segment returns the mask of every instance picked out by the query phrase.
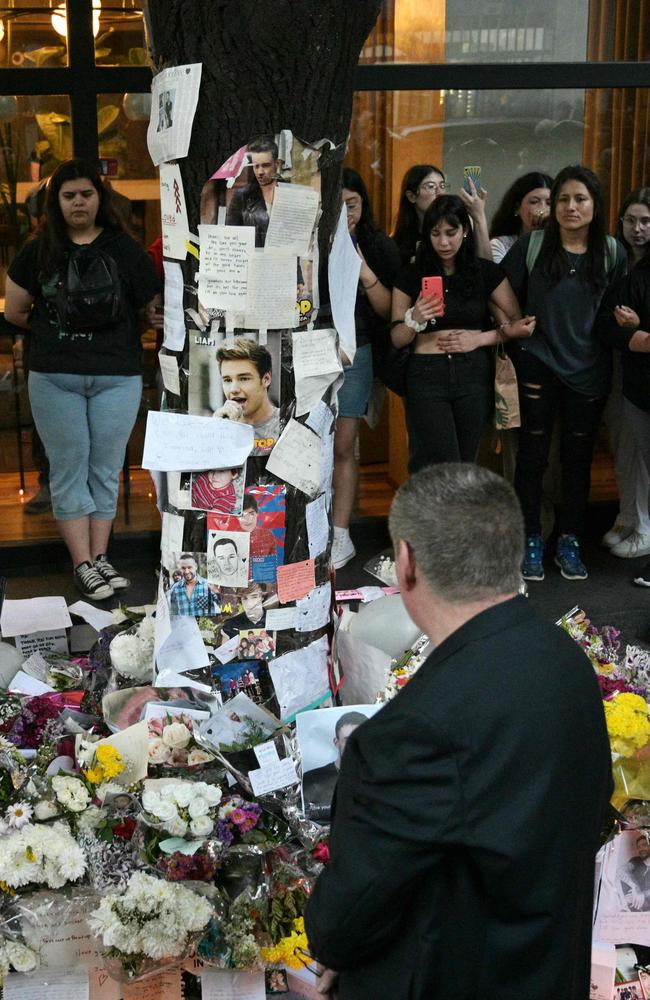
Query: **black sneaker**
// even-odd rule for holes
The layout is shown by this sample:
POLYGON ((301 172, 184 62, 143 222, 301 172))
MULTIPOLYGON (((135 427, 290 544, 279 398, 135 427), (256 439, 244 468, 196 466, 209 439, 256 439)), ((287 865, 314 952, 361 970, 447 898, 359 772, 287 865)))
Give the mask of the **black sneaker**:
POLYGON ((645 564, 633 579, 634 584, 644 587, 650 588, 650 562, 645 564))
POLYGON ((106 554, 101 554, 93 562, 93 566, 105 582, 109 584, 114 591, 128 588, 130 585, 130 580, 119 573, 110 563, 107 559, 106 554))
POLYGON ((92 600, 104 600, 114 595, 113 587, 103 578, 92 563, 88 561, 84 561, 74 568, 73 575, 74 583, 85 599, 92 600))

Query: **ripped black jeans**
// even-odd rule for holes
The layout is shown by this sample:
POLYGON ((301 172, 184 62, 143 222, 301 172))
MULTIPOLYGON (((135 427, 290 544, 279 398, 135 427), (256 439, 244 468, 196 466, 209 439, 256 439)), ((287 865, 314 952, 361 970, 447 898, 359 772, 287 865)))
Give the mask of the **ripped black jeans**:
POLYGON ((527 535, 542 533, 540 517, 543 478, 547 464, 555 415, 559 412, 561 433, 560 446, 560 459, 562 483, 562 501, 558 514, 558 534, 574 534, 580 536, 583 532, 590 485, 590 475, 595 437, 599 427, 607 396, 587 396, 568 387, 542 362, 528 351, 521 349, 515 352, 521 415, 521 427, 514 485, 522 507, 527 535))

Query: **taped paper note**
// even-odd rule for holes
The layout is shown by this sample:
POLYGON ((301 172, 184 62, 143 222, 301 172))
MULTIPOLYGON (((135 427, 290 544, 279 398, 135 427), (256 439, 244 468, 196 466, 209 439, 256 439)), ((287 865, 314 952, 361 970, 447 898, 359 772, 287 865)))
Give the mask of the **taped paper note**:
POLYGON ((156 75, 152 82, 152 110, 147 135, 147 142, 150 155, 155 165, 187 156, 199 93, 202 67, 202 63, 194 63, 167 68, 156 75))
POLYGON ((295 330, 292 335, 293 345, 293 357, 294 371, 296 380, 341 371, 342 367, 338 353, 336 341, 337 335, 334 329, 295 330))
POLYGON ((318 494, 321 478, 321 440, 309 428, 292 418, 285 428, 272 451, 267 462, 267 471, 294 486, 312 498, 318 494))
POLYGON ((204 307, 243 312, 246 307, 249 261, 255 249, 255 226, 237 227, 233 226, 199 225, 200 243, 199 299, 204 307))
POLYGON ((343 205, 328 261, 328 273, 330 297, 334 325, 337 331, 346 354, 352 362, 356 349, 356 340, 355 309, 361 261, 356 251, 348 230, 346 209, 343 205))
POLYGON ((293 327, 296 317, 297 276, 297 261, 295 256, 272 254, 261 251, 252 256, 249 263, 245 323, 248 328, 283 329, 293 327))
POLYGON ((292 758, 288 757, 281 761, 249 771, 248 776, 255 796, 271 792, 297 783, 298 779, 292 758))
POLYGON ((329 539, 329 525, 325 495, 321 495, 306 505, 305 511, 309 553, 310 558, 314 558, 323 553, 326 549, 329 539))
POLYGON ((188 615, 175 616, 170 619, 171 631, 157 652, 157 667, 160 672, 168 670, 175 671, 179 673, 208 666, 210 661, 195 617, 188 615))
POLYGON ((292 722, 297 713, 307 708, 316 708, 330 697, 327 663, 328 651, 328 637, 325 635, 308 646, 285 654, 269 662, 269 669, 280 708, 282 722, 292 722))
POLYGON ((296 631, 301 632, 317 631, 328 623, 332 597, 331 583, 327 582, 314 589, 303 598, 296 601, 296 631))
POLYGON ((242 422, 166 412, 148 411, 142 468, 164 471, 202 471, 207 469, 240 467, 244 464, 253 446, 253 426, 242 422))
POLYGON ((184 192, 179 164, 174 163, 162 163, 160 168, 161 219, 162 227, 163 256, 184 261, 187 253, 185 243, 189 236, 189 230, 184 192))
POLYGON ((265 244, 265 252, 275 247, 299 256, 304 256, 309 253, 312 236, 319 209, 319 195, 313 188, 304 185, 280 183, 276 185, 270 219, 265 244))
POLYGON ((172 355, 165 355, 160 351, 158 357, 164 388, 176 396, 180 396, 180 381, 178 364, 176 358, 172 355))
POLYGON ((315 587, 315 566, 313 558, 301 562, 289 564, 277 567, 277 586, 279 602, 283 604, 302 598, 309 594, 315 587))
POLYGON ((209 969, 202 973, 201 978, 202 1000, 266 1000, 265 977, 263 972, 252 972, 236 970, 215 970, 209 969))
POLYGON ((162 513, 161 536, 161 561, 164 567, 171 573, 176 568, 177 554, 183 551, 184 519, 182 515, 177 515, 166 511, 162 513))
POLYGON ((183 351, 185 340, 185 326, 183 308, 183 295, 184 289, 182 271, 179 264, 164 260, 164 311, 163 315, 164 327, 164 333, 163 346, 172 351, 183 351))

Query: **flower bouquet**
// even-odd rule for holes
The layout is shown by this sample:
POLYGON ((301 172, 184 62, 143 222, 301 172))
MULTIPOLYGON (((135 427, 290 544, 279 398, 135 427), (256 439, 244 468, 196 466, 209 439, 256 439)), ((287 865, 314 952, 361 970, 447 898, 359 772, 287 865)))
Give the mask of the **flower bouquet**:
POLYGON ((426 660, 426 656, 422 653, 409 649, 400 657, 392 661, 386 687, 377 697, 376 701, 382 703, 391 700, 412 677, 426 660))
POLYGON ((214 913, 213 907, 207 899, 183 885, 170 883, 141 872, 134 872, 124 890, 107 894, 89 918, 89 926, 101 939, 107 954, 107 970, 112 977, 121 981, 132 981, 154 973, 188 955, 201 932, 206 929, 214 913))
POLYGON ((161 718, 152 718, 148 720, 149 741, 148 752, 150 765, 166 768, 193 768, 215 761, 214 755, 205 750, 194 737, 194 720, 186 714, 175 715, 170 713, 161 718))
POLYGON ((9 807, 13 814, 8 820, 9 831, 3 835, 0 856, 0 883, 11 889, 42 886, 59 888, 82 877, 86 869, 86 861, 82 850, 64 822, 32 825, 29 821, 31 817, 31 808, 22 803, 9 807))
POLYGON ((121 684, 123 679, 132 682, 147 684, 153 681, 154 658, 155 620, 150 616, 145 616, 138 624, 116 635, 110 643, 109 651, 111 663, 114 671, 117 675, 117 686, 121 684))

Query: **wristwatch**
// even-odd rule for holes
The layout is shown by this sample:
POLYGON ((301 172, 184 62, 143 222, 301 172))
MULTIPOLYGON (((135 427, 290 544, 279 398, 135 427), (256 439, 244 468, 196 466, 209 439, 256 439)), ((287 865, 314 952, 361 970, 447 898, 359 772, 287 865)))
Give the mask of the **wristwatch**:
MULTIPOLYGON (((428 325, 427 321, 420 323, 413 318, 413 307, 411 307, 405 311, 404 321, 405 325, 411 329, 419 333, 424 331, 428 325)), ((435 326, 435 318, 431 321, 435 326)))

